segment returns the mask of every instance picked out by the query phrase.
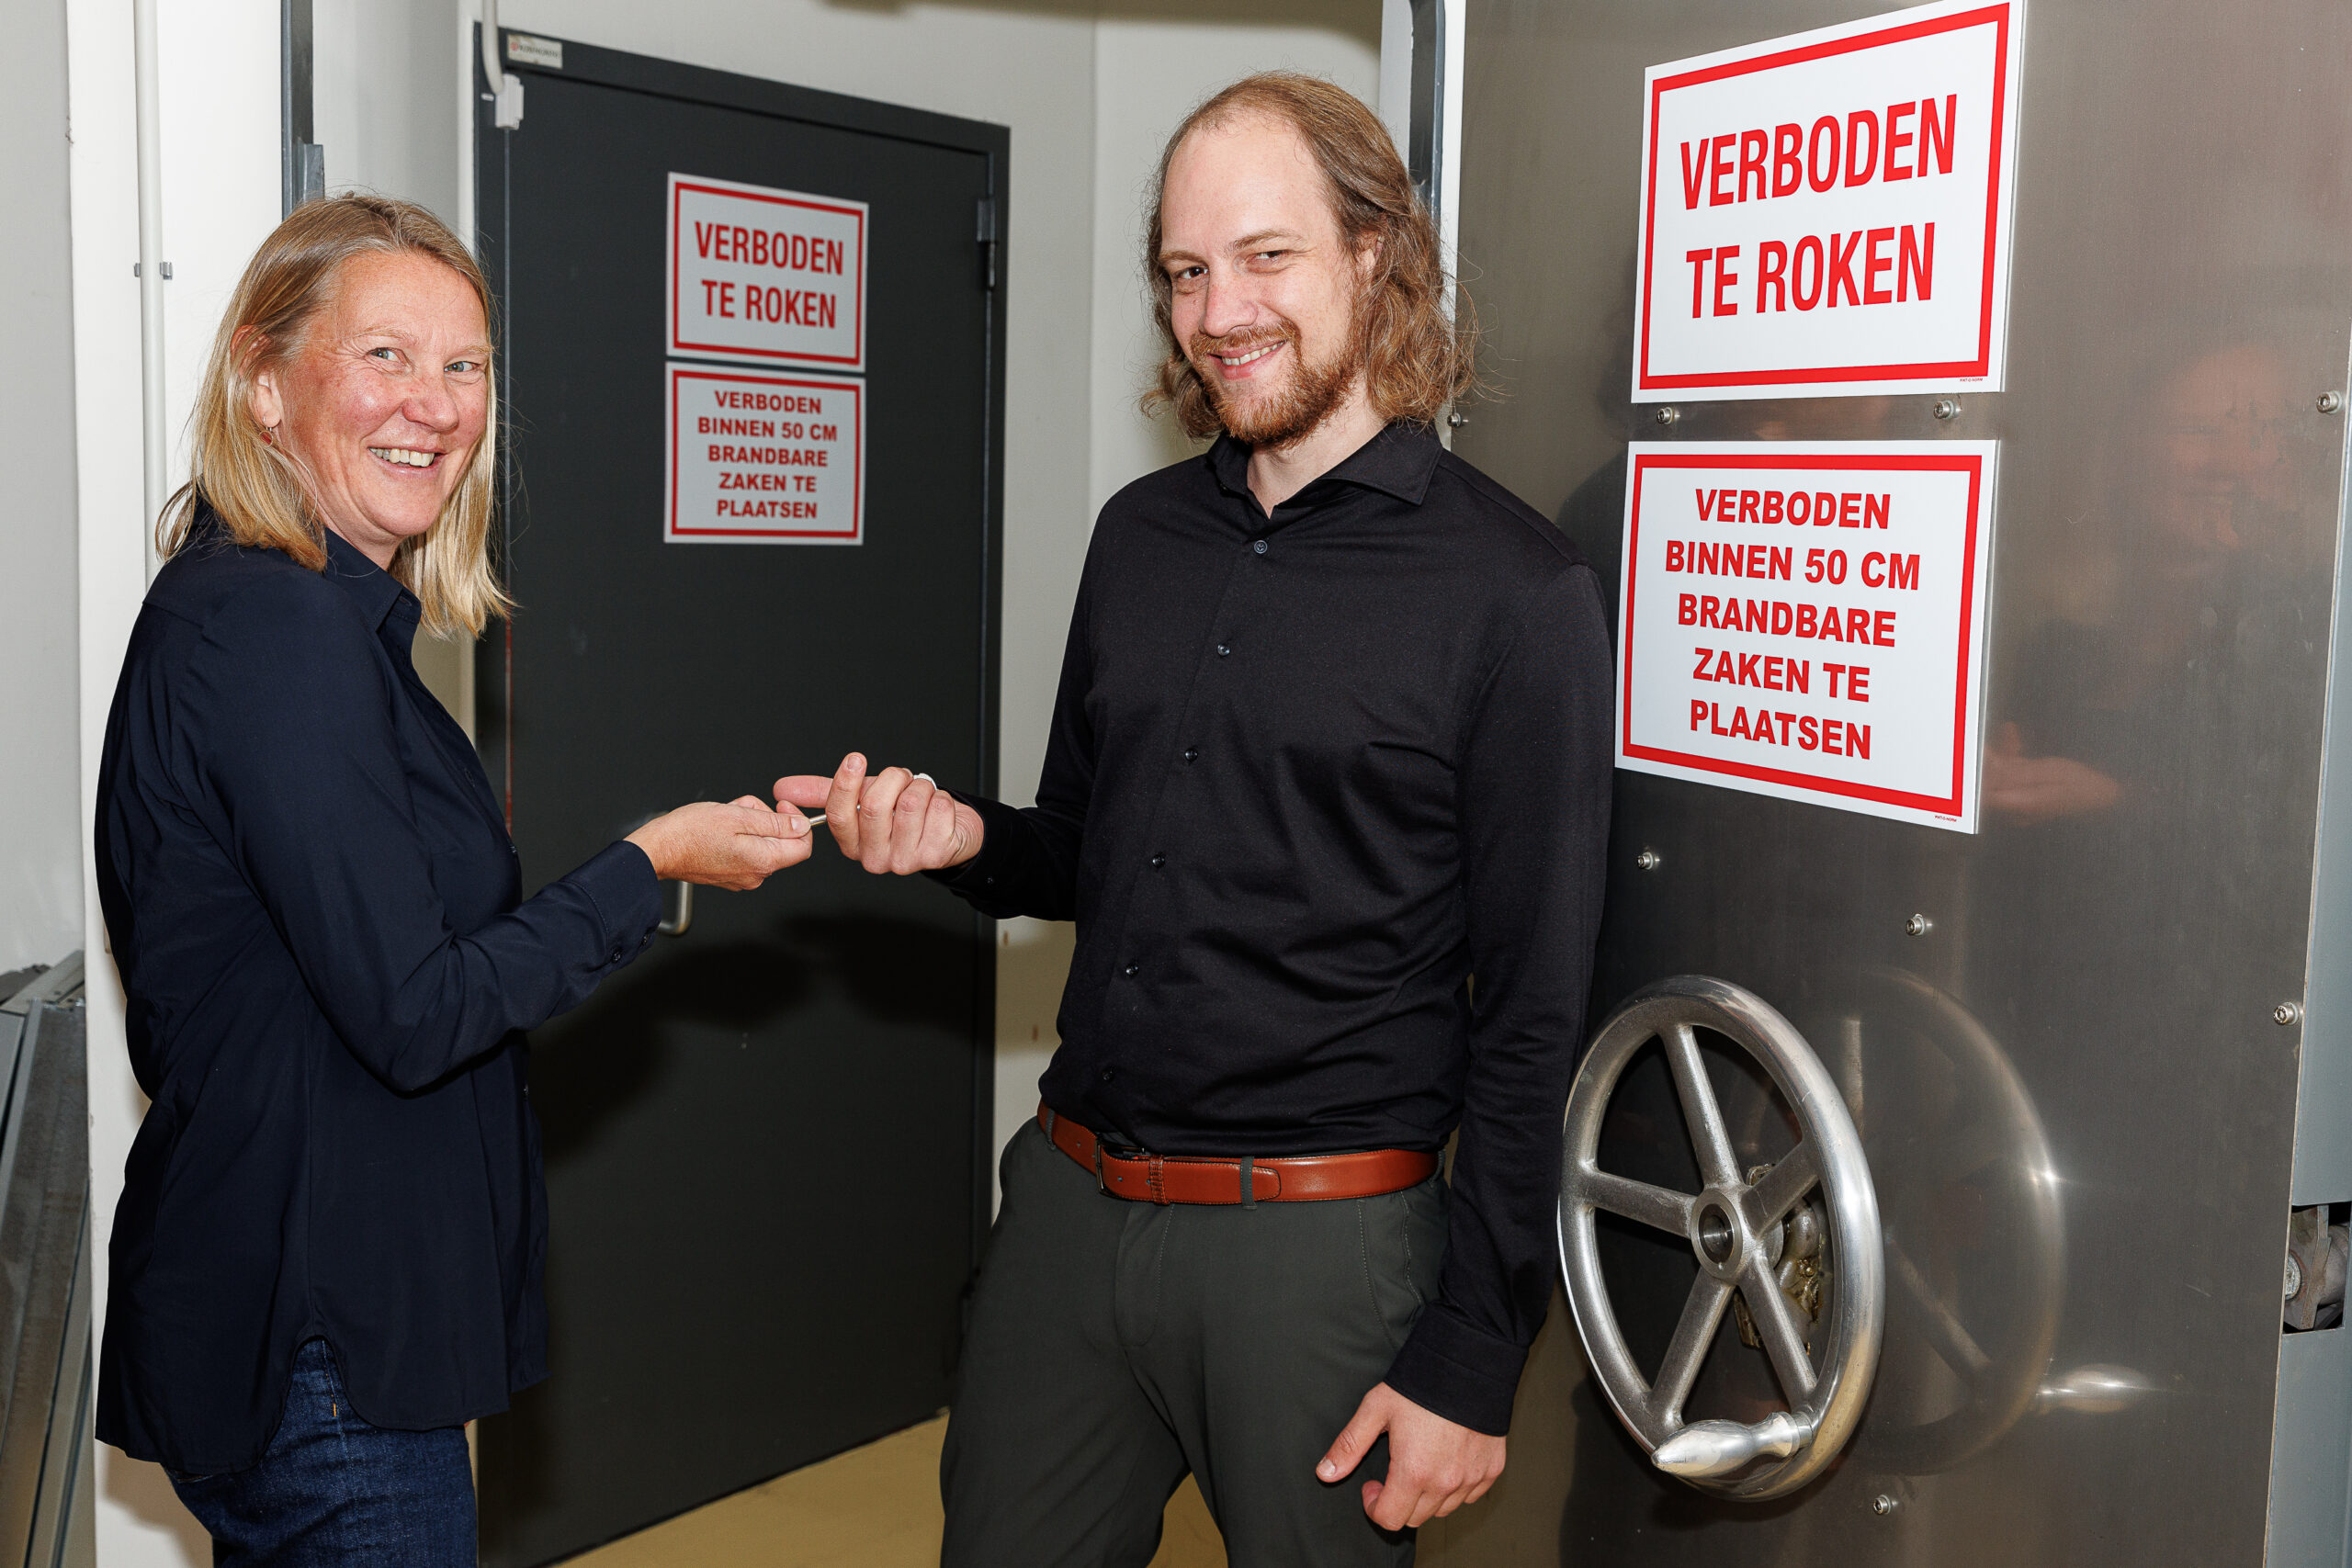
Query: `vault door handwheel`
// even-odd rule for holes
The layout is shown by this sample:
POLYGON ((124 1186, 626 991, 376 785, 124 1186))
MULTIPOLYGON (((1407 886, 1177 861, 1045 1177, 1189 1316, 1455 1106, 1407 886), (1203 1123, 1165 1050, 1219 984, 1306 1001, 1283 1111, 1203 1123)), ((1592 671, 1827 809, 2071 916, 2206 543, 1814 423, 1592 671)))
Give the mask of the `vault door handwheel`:
POLYGON ((1611 1406, 1661 1469, 1717 1495, 1760 1501, 1802 1487, 1831 1461, 1855 1427, 1876 1369, 1884 1315, 1885 1269, 1877 1204, 1860 1140, 1837 1088, 1800 1033, 1770 1005, 1740 987, 1708 976, 1677 976, 1654 983, 1627 1000, 1600 1031, 1577 1076, 1566 1110, 1557 1236, 1570 1302, 1588 1356, 1611 1406), (1600 1271, 1594 1215, 1600 1209, 1686 1238, 1700 1267, 1654 1381, 1645 1377, 1629 1353, 1600 1271), (1702 1190, 1690 1195, 1605 1172, 1595 1163, 1608 1104, 1630 1061, 1653 1039, 1662 1043, 1697 1158, 1702 1190), (1701 1027, 1728 1039, 1756 1058, 1794 1112, 1800 1140, 1776 1165, 1743 1171, 1702 1057, 1696 1032, 1701 1027), (1735 1292, 1745 1305, 1789 1406, 1751 1426, 1718 1419, 1686 1423, 1683 1408, 1735 1292), (1832 1270, 1826 1322, 1810 1325, 1774 1272, 1792 1219, 1818 1188, 1832 1270), (1826 1331, 1818 1365, 1807 1349, 1808 1326, 1826 1331))

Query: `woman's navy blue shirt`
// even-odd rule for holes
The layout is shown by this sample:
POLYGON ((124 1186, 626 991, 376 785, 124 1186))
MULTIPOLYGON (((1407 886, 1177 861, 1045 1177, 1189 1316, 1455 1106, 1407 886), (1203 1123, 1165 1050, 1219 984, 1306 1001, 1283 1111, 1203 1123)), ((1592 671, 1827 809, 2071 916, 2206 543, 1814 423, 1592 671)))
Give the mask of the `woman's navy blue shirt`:
POLYGON ((277 551, 233 547, 211 524, 159 572, 135 626, 107 729, 96 804, 96 874, 112 949, 128 997, 128 1047, 150 1106, 130 1153, 113 1233, 96 1435, 135 1457, 204 1474, 258 1461, 277 1425, 297 1348, 316 1336, 332 1343, 356 1414, 379 1427, 428 1430, 492 1413, 545 1372, 545 1203, 522 1032, 572 1006, 649 942, 661 912, 657 881, 642 852, 620 841, 524 902, 514 849, 477 754, 411 666, 419 602, 346 542, 330 534, 325 570, 310 571, 277 551))

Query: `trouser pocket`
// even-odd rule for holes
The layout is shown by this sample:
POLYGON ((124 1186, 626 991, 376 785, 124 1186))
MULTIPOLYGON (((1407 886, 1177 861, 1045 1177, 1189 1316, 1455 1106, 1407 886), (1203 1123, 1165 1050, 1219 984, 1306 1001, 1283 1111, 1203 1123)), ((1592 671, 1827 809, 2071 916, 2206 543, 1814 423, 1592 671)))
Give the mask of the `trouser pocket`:
POLYGON ((1402 1191, 1353 1201, 1358 1211, 1365 1284, 1374 1309, 1393 1348, 1400 1348, 1422 1309, 1437 1292, 1446 1246, 1449 1191, 1441 1176, 1436 1176, 1402 1191))

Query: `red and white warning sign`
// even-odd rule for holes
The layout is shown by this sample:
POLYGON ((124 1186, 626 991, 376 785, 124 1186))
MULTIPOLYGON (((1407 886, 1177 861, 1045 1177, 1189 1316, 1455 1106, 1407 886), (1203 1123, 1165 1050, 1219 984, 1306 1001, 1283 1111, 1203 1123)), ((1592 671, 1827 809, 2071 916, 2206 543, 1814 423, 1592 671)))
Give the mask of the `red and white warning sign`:
POLYGON ((667 370, 670 421, 666 539, 671 542, 862 544, 863 467, 862 416, 865 387, 854 379, 673 365, 667 370))
POLYGON ((669 353, 676 355, 805 362, 854 370, 864 367, 866 203, 672 173, 669 189, 669 353))
POLYGON ((1647 73, 1634 400, 1835 395, 1935 388, 1999 389, 2002 382, 2023 0, 1951 0, 1653 68, 1647 73))
POLYGON ((1968 832, 1975 831, 1981 739, 1978 732, 1996 442, 1636 444, 1631 448, 1621 589, 1619 766, 1968 832))

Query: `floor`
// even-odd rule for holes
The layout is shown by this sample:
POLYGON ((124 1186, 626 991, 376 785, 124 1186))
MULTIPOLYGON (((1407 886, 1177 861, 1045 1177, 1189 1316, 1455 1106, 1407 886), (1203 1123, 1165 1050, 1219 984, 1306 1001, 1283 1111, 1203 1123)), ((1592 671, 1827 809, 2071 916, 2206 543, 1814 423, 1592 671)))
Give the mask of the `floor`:
MULTIPOLYGON (((572 1568, 935 1568, 943 1528, 936 1472, 946 1423, 943 1417, 766 1483, 571 1561, 572 1568)), ((1573 1465, 1544 1459, 1577 1452, 1579 1408, 1594 1408, 1563 1294, 1555 1293, 1521 1387, 1511 1438, 1512 1464, 1485 1501, 1420 1530, 1418 1561, 1422 1568, 1469 1568, 1560 1562, 1573 1465)), ((1161 1547, 1150 1568, 1227 1568, 1223 1544, 1193 1483, 1188 1480, 1170 1504, 1161 1547)))
MULTIPOLYGON (((944 1416, 712 1503, 571 1560, 574 1568, 936 1568, 941 1543, 942 1512, 936 1482, 946 1421, 944 1416)), ((1150 1568, 1226 1568, 1222 1541, 1193 1483, 1188 1479, 1170 1504, 1162 1542, 1150 1568)))

